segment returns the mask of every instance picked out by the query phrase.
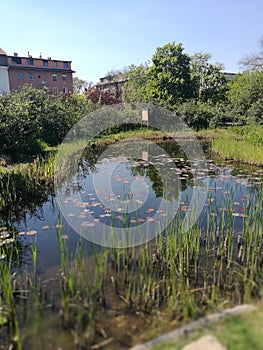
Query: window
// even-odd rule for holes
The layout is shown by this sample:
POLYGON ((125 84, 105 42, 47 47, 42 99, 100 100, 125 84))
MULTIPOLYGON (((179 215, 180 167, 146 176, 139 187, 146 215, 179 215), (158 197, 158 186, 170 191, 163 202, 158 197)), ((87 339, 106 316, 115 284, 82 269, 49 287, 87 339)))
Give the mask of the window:
POLYGON ((21 58, 19 57, 12 57, 12 63, 19 64, 23 63, 22 62, 21 58))
POLYGON ((34 62, 33 57, 32 59, 31 57, 27 59, 27 64, 30 65, 34 65, 34 62))
POLYGON ((52 78, 53 81, 57 81, 57 76, 58 75, 54 74, 53 73, 52 78))
POLYGON ((32 73, 28 73, 28 76, 29 80, 33 80, 34 78, 34 74, 32 73))
POLYGON ((69 66, 68 62, 63 62, 63 64, 64 68, 68 68, 69 66))
POLYGON ((19 72, 17 73, 17 77, 20 81, 23 77, 23 73, 19 72))
POLYGON ((62 81, 67 81, 67 76, 66 75, 62 75, 62 81))
POLYGON ((43 60, 43 65, 44 67, 48 67, 48 60, 43 60))
POLYGON ((57 87, 53 87, 52 91, 54 95, 57 95, 58 93, 58 88, 57 87))
POLYGON ((56 61, 54 61, 54 67, 58 67, 58 62, 56 61))
POLYGON ((66 87, 63 88, 63 93, 66 94, 68 93, 68 88, 66 87))

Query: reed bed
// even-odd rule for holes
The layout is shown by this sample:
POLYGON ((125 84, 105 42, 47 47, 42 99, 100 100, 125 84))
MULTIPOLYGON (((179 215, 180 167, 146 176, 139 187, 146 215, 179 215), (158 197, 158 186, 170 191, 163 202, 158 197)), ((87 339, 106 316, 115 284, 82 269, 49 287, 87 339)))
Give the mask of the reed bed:
POLYGON ((259 125, 255 126, 230 127, 226 129, 218 129, 201 132, 199 134, 200 137, 208 137, 212 139, 212 146, 211 144, 212 151, 219 155, 221 157, 228 160, 233 160, 239 162, 247 163, 259 166, 262 166, 263 162, 263 156, 262 152, 263 142, 263 127, 259 125))
MULTIPOLYGON (((209 193, 205 229, 196 224, 186 233, 181 233, 181 224, 186 211, 181 209, 177 214, 177 218, 163 235, 158 235, 156 239, 141 246, 123 249, 93 248, 93 257, 87 257, 85 245, 81 239, 74 253, 70 255, 62 226, 58 225, 57 235, 61 260, 60 276, 55 290, 39 281, 35 268, 31 273, 15 267, 12 263, 16 248, 16 242, 1 245, 1 253, 9 257, 0 261, 1 279, 0 295, 1 301, 0 328, 2 347, 12 344, 19 349, 29 343, 27 327, 31 327, 30 334, 34 334, 36 340, 41 332, 41 320, 51 313, 55 315, 59 326, 54 332, 64 332, 71 335, 73 348, 81 349, 95 347, 102 342, 108 342, 120 348, 131 346, 139 332, 145 332, 147 338, 161 331, 160 324, 167 325, 171 322, 184 323, 218 309, 245 302, 250 302, 261 297, 263 280, 262 276, 263 256, 263 231, 262 218, 263 198, 262 187, 258 186, 251 193, 251 201, 247 201, 241 218, 233 215, 233 193, 229 194, 220 208, 222 215, 218 216, 214 215, 217 204, 213 193, 209 193), (242 230, 235 232, 235 222, 242 219, 242 230), (123 343, 120 336, 128 332, 132 338, 123 343), (124 315, 126 321, 120 323, 120 315, 124 315), (136 327, 137 323, 141 325, 141 331, 136 327), (134 330, 129 327, 134 323, 134 330)), ((32 250, 33 267, 37 265, 37 252, 33 243, 32 250)))

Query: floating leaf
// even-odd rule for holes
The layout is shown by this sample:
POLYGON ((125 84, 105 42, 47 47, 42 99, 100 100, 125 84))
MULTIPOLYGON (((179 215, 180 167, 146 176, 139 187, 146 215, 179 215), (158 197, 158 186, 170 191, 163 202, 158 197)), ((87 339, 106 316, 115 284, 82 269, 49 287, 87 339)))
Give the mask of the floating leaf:
POLYGON ((29 230, 31 231, 27 231, 26 234, 26 235, 30 235, 29 236, 37 234, 37 231, 35 230, 29 230))
POLYGON ((42 226, 42 229, 47 230, 45 229, 50 229, 51 227, 49 225, 46 225, 42 226))

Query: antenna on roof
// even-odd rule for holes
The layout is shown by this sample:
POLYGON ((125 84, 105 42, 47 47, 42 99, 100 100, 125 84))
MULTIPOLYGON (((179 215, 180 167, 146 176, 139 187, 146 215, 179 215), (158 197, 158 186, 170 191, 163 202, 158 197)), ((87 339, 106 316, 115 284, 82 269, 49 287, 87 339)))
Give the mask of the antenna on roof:
POLYGON ((40 52, 40 54, 39 58, 42 58, 42 52, 40 52))

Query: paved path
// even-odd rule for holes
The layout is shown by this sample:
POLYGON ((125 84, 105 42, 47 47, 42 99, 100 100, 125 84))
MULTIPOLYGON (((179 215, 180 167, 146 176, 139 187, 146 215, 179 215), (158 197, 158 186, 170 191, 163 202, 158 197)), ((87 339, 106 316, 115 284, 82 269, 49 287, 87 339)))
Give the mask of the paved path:
POLYGON ((214 337, 210 335, 208 335, 202 337, 196 341, 189 344, 185 346, 182 350, 227 350, 222 344, 218 342, 218 340, 214 337))

